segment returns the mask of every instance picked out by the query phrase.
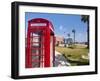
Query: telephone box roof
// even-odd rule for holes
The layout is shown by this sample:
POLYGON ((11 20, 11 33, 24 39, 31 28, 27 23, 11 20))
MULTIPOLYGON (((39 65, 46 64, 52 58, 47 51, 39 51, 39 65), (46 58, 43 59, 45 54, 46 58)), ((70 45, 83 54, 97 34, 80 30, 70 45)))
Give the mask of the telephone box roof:
POLYGON ((32 23, 30 22, 39 23, 48 23, 52 26, 49 28, 51 28, 53 32, 54 30, 54 28, 51 22, 51 21, 48 20, 43 18, 34 18, 36 19, 32 19, 27 22, 32 23))

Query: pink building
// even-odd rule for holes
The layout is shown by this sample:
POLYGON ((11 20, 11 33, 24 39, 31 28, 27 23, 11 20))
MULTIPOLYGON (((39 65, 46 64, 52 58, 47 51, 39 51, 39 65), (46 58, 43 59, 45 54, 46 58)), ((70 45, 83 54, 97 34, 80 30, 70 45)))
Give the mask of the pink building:
POLYGON ((64 38, 61 36, 55 36, 55 45, 59 46, 57 45, 62 44, 64 43, 64 38))

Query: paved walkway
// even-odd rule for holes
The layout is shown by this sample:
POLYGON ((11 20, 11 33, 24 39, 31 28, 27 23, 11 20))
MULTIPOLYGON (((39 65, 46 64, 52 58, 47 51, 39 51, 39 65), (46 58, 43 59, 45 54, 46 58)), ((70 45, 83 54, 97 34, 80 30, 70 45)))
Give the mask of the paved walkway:
POLYGON ((62 54, 59 52, 55 51, 55 66, 58 66, 56 67, 61 66, 70 66, 70 64, 63 55, 64 54, 62 54))

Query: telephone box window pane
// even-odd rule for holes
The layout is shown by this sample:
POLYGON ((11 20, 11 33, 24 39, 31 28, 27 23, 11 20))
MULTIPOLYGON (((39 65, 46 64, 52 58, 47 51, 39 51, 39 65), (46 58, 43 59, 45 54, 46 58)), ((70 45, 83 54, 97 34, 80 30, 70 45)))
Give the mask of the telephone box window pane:
POLYGON ((32 67, 36 68, 34 67, 40 67, 40 63, 38 62, 34 62, 32 63, 32 67))
POLYGON ((32 58, 33 62, 35 60, 39 60, 39 56, 33 55, 32 58))
POLYGON ((31 53, 35 54, 39 54, 39 50, 37 49, 35 49, 31 51, 33 52, 31 53))

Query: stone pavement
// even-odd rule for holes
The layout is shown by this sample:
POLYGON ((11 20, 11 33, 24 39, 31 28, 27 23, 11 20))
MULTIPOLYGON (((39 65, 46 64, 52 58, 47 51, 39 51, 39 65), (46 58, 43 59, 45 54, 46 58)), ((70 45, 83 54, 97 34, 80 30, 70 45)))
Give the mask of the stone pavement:
POLYGON ((67 60, 64 56, 62 56, 64 55, 59 52, 55 51, 55 67, 62 66, 70 66, 70 64, 67 60))

